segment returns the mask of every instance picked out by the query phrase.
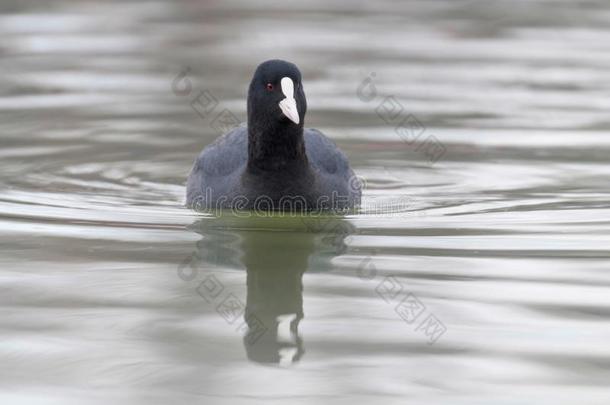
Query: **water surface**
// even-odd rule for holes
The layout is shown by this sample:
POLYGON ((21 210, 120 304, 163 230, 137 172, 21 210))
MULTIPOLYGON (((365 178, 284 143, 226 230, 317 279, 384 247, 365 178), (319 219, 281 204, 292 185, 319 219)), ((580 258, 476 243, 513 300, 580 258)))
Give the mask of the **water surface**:
POLYGON ((0 6, 0 359, 0 402, 9 404, 324 403, 605 404, 609 402, 610 360, 610 136, 610 8, 604 1, 473 1, 347 2, 136 2, 8 1, 0 6), (338 143, 366 184, 362 211, 343 217, 249 217, 198 214, 183 208, 185 178, 198 151, 216 138, 233 119, 244 121, 246 88, 255 65, 268 58, 287 58, 301 67, 309 109, 305 124, 321 129, 338 143))

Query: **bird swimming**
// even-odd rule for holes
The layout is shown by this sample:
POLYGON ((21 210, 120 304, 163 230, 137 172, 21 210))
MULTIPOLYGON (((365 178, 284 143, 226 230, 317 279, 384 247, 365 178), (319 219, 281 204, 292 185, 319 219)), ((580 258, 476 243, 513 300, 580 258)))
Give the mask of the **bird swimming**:
POLYGON ((269 60, 260 64, 255 71, 248 90, 247 103, 247 126, 236 127, 205 148, 196 159, 187 180, 187 206, 197 209, 249 209, 269 211, 344 211, 356 207, 360 202, 362 185, 350 167, 347 158, 334 142, 316 129, 304 128, 304 120, 307 109, 307 104, 300 71, 293 63, 281 60, 269 60))

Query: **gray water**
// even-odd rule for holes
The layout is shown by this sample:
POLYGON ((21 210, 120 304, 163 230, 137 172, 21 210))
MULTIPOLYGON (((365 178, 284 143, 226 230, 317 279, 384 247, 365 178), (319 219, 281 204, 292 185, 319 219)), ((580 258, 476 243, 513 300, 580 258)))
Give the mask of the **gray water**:
POLYGON ((610 404, 610 135, 610 3, 601 0, 340 2, 138 1, 12 1, 0 5, 0 400, 1 404, 238 404, 247 403, 610 404), (366 185, 362 210, 343 217, 269 217, 194 213, 184 207, 184 182, 195 155, 235 120, 244 121, 246 88, 256 64, 271 57, 295 61, 302 70, 309 107, 305 125, 320 128, 343 149, 366 185))

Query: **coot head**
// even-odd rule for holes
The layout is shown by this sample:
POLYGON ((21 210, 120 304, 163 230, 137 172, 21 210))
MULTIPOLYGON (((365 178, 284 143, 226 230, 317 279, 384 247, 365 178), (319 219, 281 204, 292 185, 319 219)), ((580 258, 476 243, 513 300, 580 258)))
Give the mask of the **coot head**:
POLYGON ((302 128, 307 107, 306 100, 301 80, 301 73, 295 64, 281 60, 269 60, 259 65, 255 72, 250 85, 248 95, 248 122, 249 126, 272 128, 277 131, 283 127, 289 129, 302 128))

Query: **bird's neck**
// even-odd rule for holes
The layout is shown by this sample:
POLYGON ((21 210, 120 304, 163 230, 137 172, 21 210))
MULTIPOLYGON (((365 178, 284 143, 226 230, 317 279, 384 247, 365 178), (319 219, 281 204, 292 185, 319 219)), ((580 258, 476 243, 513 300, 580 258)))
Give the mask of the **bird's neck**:
POLYGON ((295 125, 278 122, 257 122, 249 119, 248 126, 248 170, 253 171, 281 171, 299 169, 307 169, 308 163, 305 147, 302 125, 295 125))

